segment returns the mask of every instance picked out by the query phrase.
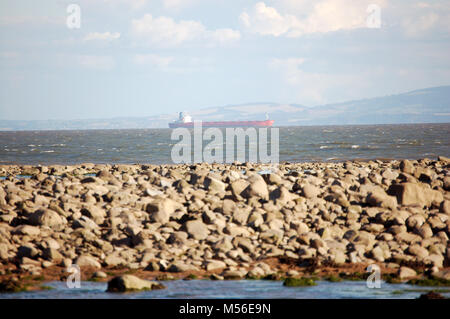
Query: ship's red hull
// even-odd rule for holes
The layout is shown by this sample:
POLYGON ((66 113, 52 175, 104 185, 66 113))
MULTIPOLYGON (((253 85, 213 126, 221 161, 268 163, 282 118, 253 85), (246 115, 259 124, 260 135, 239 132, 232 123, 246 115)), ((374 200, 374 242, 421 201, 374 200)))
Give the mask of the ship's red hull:
MULTIPOLYGON (((226 121, 204 122, 206 121, 201 122, 202 127, 231 127, 229 128, 236 127, 268 127, 273 126, 274 120, 268 120, 264 121, 226 121)), ((169 128, 194 128, 194 122, 180 123, 169 123, 169 128)))

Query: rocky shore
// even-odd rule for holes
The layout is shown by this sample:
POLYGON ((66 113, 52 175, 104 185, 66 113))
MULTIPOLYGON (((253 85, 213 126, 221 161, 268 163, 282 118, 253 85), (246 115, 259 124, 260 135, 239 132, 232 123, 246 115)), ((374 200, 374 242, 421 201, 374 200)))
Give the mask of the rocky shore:
POLYGON ((376 161, 349 161, 341 163, 285 163, 270 167, 259 164, 131 165, 82 164, 71 166, 36 166, 4 165, 0 168, 0 228, 0 287, 11 290, 23 283, 33 284, 50 280, 64 280, 70 275, 66 268, 73 264, 80 266, 82 280, 111 280, 115 275, 131 274, 148 279, 194 278, 231 279, 324 277, 342 279, 364 276, 366 267, 372 263, 379 266, 385 279, 393 281, 434 278, 445 284, 450 283, 450 159, 443 157, 436 159, 376 161))

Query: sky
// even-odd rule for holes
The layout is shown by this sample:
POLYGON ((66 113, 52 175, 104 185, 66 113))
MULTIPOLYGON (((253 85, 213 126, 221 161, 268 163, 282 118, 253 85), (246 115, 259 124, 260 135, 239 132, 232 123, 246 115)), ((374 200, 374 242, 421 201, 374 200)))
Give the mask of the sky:
POLYGON ((0 120, 83 119, 125 117, 142 117, 217 106, 262 102, 289 103, 313 107, 318 105, 401 93, 417 89, 450 84, 450 1, 378 0, 288 0, 240 1, 220 0, 1 0, 0 5, 0 120))

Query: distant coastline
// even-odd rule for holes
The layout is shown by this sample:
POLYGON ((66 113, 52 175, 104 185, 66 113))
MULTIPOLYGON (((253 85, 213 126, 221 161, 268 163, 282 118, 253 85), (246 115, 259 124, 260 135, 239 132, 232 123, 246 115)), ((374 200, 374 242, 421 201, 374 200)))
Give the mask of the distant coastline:
MULTIPOLYGON (((59 128, 37 129, 15 129, 0 127, 0 133, 29 132, 36 132, 45 131, 49 132, 56 131, 64 131, 68 132, 73 131, 113 131, 118 130, 127 131, 152 129, 153 130, 172 130, 167 127, 129 127, 117 128, 111 127, 103 128, 99 127, 91 128, 59 128)), ((273 127, 286 128, 311 127, 358 127, 389 126, 396 125, 403 126, 426 125, 443 125, 450 124, 450 120, 443 122, 429 122, 399 123, 401 122, 384 123, 342 124, 325 124, 283 125, 273 125, 273 127)), ((106 118, 105 121, 109 121, 106 118)), ((35 122, 34 120, 29 122, 35 122)))
MULTIPOLYGON (((270 103, 266 102, 212 107, 190 112, 194 120, 210 121, 247 120, 264 120, 267 112, 275 122, 275 126, 303 126, 326 125, 368 125, 401 124, 450 123, 450 86, 442 86, 382 97, 309 107, 297 104, 270 103)), ((74 130, 97 129, 132 129, 155 128, 167 128, 169 122, 177 119, 178 113, 135 117, 120 117, 107 119, 45 120, 8 120, 0 119, 0 131, 43 130, 74 130)))

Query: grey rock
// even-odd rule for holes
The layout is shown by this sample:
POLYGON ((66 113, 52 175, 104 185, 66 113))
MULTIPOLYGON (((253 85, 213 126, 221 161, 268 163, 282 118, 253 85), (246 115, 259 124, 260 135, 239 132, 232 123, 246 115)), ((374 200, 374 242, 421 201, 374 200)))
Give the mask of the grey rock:
POLYGON ((202 240, 206 238, 209 234, 209 231, 207 226, 200 220, 190 220, 192 221, 187 221, 183 226, 183 227, 189 235, 191 237, 197 240, 202 240))
POLYGON ((93 220, 96 224, 103 224, 104 220, 105 220, 106 214, 105 210, 95 205, 88 205, 81 209, 81 213, 86 216, 93 220))
POLYGON ((417 275, 416 271, 408 267, 403 266, 401 267, 400 267, 398 272, 398 276, 400 279, 404 279, 411 278, 417 276, 417 275))
POLYGON ((92 277, 95 278, 107 278, 107 274, 105 272, 101 271, 98 271, 94 272, 94 273, 92 277))
POLYGON ((63 225, 67 224, 67 219, 66 221, 65 217, 59 215, 59 214, 52 210, 46 209, 40 209, 33 213, 29 218, 30 223, 34 225, 53 227, 63 226, 63 225))
POLYGON ((266 182, 264 180, 260 175, 255 174, 250 176, 247 180, 249 184, 242 193, 243 197, 249 199, 247 198, 258 197, 264 199, 269 199, 269 193, 266 182))
POLYGON ((174 214, 177 209, 182 209, 182 205, 171 199, 167 198, 157 198, 152 202, 146 205, 146 210, 150 215, 150 219, 154 222, 156 222, 164 224, 168 222, 172 214, 174 214))
POLYGON ((91 256, 87 255, 82 255, 78 257, 75 263, 76 264, 80 267, 86 267, 100 269, 101 267, 101 265, 97 259, 91 256))
POLYGON ((172 272, 181 272, 196 271, 200 270, 198 268, 192 265, 186 264, 187 263, 180 261, 178 261, 173 263, 168 267, 167 271, 172 272))
POLYGON ((307 184, 302 187, 302 195, 307 198, 313 198, 318 197, 320 193, 320 189, 317 187, 311 184, 307 184))
POLYGON ((164 289, 165 287, 158 282, 152 281, 144 280, 132 275, 124 275, 115 277, 108 282, 107 291, 110 292, 117 292, 138 291, 147 290, 164 289))
POLYGON ((228 266, 225 263, 225 262, 218 260, 210 260, 205 262, 205 267, 207 271, 212 271, 225 268, 228 266))
POLYGON ((37 236, 40 234, 40 230, 39 227, 27 225, 20 225, 15 228, 14 228, 12 232, 13 234, 24 235, 33 236, 37 236))
POLYGON ((221 193, 225 192, 226 186, 226 184, 219 180, 211 177, 206 177, 204 181, 204 185, 207 190, 211 193, 221 193))

